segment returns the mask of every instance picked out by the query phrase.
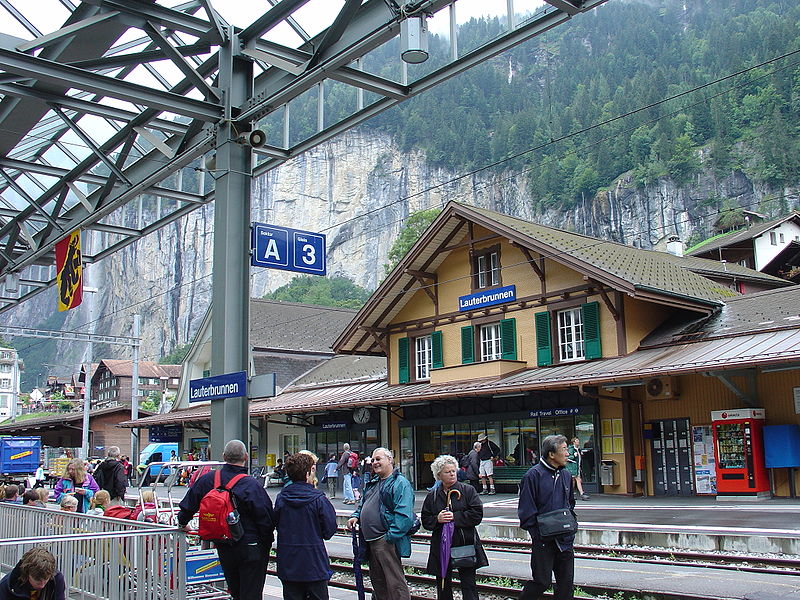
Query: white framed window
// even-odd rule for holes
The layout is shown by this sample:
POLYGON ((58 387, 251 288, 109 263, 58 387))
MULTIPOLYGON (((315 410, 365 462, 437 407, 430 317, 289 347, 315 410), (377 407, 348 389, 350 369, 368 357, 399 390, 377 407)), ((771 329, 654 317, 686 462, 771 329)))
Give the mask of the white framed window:
POLYGON ((426 380, 430 378, 430 371, 432 364, 432 339, 431 335, 426 335, 415 338, 415 378, 418 380, 426 380))
POLYGON ((282 451, 291 454, 297 453, 301 449, 300 442, 300 434, 280 434, 279 439, 279 446, 282 451))
POLYGON ((772 231, 771 233, 770 231, 770 241, 771 245, 777 245, 777 239, 776 232, 772 231))
POLYGON ((784 244, 785 242, 785 238, 784 233, 779 233, 779 240, 781 244, 784 244))
POLYGON ((581 309, 579 308, 565 310, 557 312, 558 328, 559 360, 563 362, 575 361, 584 359, 584 335, 583 318, 581 309))
POLYGON ((11 373, 12 371, 12 366, 11 364, 7 364, 3 363, 5 364, 0 364, 0 372, 5 373, 11 373))
POLYGON ((492 252, 477 256, 476 261, 477 280, 478 288, 483 288, 493 286, 498 284, 500 280, 499 263, 499 256, 497 252, 492 252))
POLYGON ((0 388, 9 389, 11 388, 11 379, 9 378, 3 378, 1 379, 0 380, 0 388))
POLYGON ((500 323, 494 323, 492 324, 484 325, 480 327, 480 337, 481 361, 499 360, 502 356, 501 329, 500 323))

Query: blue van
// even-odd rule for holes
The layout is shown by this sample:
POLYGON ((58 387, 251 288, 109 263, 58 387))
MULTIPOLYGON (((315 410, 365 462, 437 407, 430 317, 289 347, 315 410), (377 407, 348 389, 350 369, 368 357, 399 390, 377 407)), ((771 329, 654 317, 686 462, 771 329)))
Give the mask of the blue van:
POLYGON ((141 484, 143 486, 148 485, 158 477, 158 480, 162 482, 171 473, 170 469, 154 465, 145 470, 146 465, 155 462, 165 462, 170 460, 173 450, 177 458, 178 452, 178 443, 169 443, 155 442, 149 444, 140 452, 139 461, 139 471, 144 474, 141 484))

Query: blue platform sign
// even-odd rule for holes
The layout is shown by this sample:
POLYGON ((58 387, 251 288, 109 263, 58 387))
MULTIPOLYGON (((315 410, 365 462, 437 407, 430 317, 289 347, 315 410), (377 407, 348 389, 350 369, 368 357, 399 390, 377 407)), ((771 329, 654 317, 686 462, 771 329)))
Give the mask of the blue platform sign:
POLYGON ((278 269, 302 273, 326 276, 326 236, 322 234, 254 222, 252 226, 251 255, 251 264, 255 266, 278 269))
POLYGON ((247 371, 238 372, 203 378, 190 380, 189 385, 189 402, 197 402, 201 401, 234 397, 243 397, 247 395, 247 371))
POLYGON ((502 304, 515 301, 516 297, 515 284, 497 288, 459 297, 459 311, 465 311, 472 310, 494 305, 502 304))

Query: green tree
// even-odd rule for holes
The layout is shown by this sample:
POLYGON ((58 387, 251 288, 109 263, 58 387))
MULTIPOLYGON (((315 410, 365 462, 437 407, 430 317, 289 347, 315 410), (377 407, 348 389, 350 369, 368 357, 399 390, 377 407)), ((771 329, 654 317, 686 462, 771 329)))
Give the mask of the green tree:
POLYGON ((263 296, 267 299, 290 302, 296 302, 324 306, 350 308, 356 309, 361 307, 370 296, 370 292, 345 277, 296 276, 287 284, 263 296))
POLYGON ((191 342, 186 344, 177 346, 172 352, 160 358, 159 364, 171 364, 173 365, 182 363, 191 347, 191 342))
POLYGON ((151 412, 158 412, 161 402, 162 398, 160 393, 155 391, 150 391, 147 398, 143 401, 140 402, 139 407, 143 410, 151 412))
POLYGON ((393 270, 419 238, 441 212, 441 209, 429 209, 412 213, 407 219, 403 228, 389 251, 388 255, 389 263, 383 266, 387 275, 393 270))
POLYGON ((672 150, 672 155, 667 162, 668 171, 673 180, 680 185, 684 185, 689 182, 692 176, 700 170, 700 163, 697 152, 691 141, 689 135, 683 134, 677 138, 672 150))

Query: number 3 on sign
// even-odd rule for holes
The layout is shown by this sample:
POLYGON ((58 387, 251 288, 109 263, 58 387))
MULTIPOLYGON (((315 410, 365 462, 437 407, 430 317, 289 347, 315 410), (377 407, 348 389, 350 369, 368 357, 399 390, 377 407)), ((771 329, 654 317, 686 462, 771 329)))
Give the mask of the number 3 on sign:
POLYGON ((308 265, 314 265, 317 261, 316 257, 315 248, 310 244, 306 244, 302 246, 302 261, 308 265))
POLYGON ((326 271, 325 256, 326 252, 324 235, 307 232, 294 231, 294 258, 293 262, 295 268, 304 272, 313 274, 324 275, 326 271))

